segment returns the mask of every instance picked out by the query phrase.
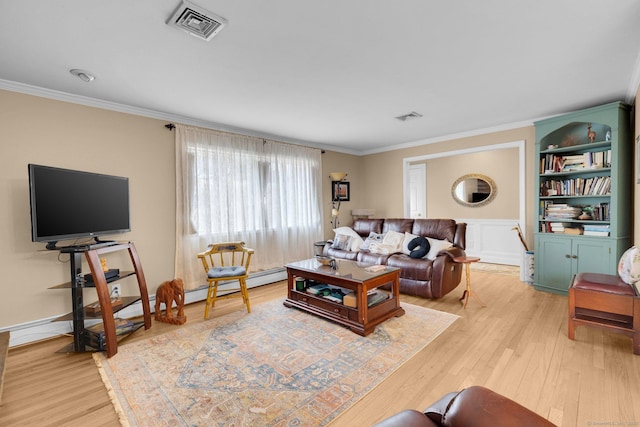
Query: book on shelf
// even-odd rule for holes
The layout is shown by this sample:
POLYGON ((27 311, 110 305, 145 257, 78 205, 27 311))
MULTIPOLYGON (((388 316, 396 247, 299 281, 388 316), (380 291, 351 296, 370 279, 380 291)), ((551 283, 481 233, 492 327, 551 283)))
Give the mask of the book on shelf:
POLYGON ((585 224, 583 227, 585 231, 605 231, 609 232, 610 230, 610 225, 604 224, 585 224))
POLYGON ((595 236, 606 237, 610 235, 610 225, 606 224, 585 224, 583 227, 585 236, 595 236))
POLYGON ((336 286, 330 286, 330 293, 323 295, 324 298, 334 302, 342 304, 344 300, 344 297, 348 295, 354 293, 351 290, 336 286))
POLYGON ((591 236, 608 237, 610 233, 609 231, 600 231, 584 230, 583 234, 586 236, 591 236))
POLYGON ((375 292, 367 295, 367 306, 370 307, 379 303, 389 298, 390 297, 389 293, 385 292, 386 291, 378 290, 376 288, 375 292))
POLYGON ((608 175, 589 178, 574 178, 561 180, 553 179, 542 182, 540 188, 540 195, 544 197, 547 196, 559 196, 602 195, 606 195, 610 194, 611 188, 611 179, 608 175))
POLYGON ((561 155, 548 153, 540 157, 540 167, 539 165, 540 174, 547 174, 565 172, 576 171, 584 169, 590 169, 607 168, 611 167, 611 150, 604 150, 602 151, 587 152, 580 154, 561 155))
POLYGON ((557 219, 575 219, 580 215, 582 211, 582 207, 571 206, 567 204, 555 204, 553 203, 546 206, 545 214, 545 218, 550 220, 557 219))

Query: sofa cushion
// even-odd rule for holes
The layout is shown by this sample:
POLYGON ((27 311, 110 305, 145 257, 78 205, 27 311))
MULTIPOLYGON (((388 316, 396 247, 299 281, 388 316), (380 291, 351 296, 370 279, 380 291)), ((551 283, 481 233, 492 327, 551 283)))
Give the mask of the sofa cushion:
POLYGON ((382 228, 382 232, 386 233, 389 231, 394 231, 402 233, 408 232, 412 232, 414 220, 410 218, 409 219, 405 218, 392 218, 388 219, 385 219, 382 228))
POLYGON ((353 261, 357 260, 358 255, 362 251, 350 251, 332 248, 330 245, 327 249, 325 246, 325 255, 328 256, 340 259, 352 260, 353 261))
POLYGON ((385 265, 402 269, 401 276, 403 278, 418 281, 427 281, 431 280, 432 273, 433 261, 423 258, 418 259, 409 257, 408 255, 402 254, 394 254, 388 258, 385 265))
POLYGON ((356 218, 352 226, 353 230, 361 236, 361 237, 366 238, 372 232, 379 234, 382 234, 382 225, 385 219, 356 218))
POLYGON ((413 222, 413 226, 411 230, 407 230, 413 234, 433 238, 440 240, 447 240, 450 242, 454 242, 456 230, 456 221, 452 219, 415 219, 413 222))
POLYGON ((367 251, 359 251, 357 257, 357 261, 369 264, 389 265, 387 263, 389 258, 392 254, 375 253, 367 251))

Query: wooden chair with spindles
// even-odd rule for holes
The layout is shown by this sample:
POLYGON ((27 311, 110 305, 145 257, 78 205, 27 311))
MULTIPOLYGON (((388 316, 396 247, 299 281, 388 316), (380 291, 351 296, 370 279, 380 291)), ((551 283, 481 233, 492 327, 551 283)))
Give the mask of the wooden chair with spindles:
POLYGON ((251 311, 249 297, 246 281, 248 277, 250 263, 254 250, 246 247, 244 242, 226 242, 210 244, 208 250, 198 254, 198 257, 202 262, 203 267, 205 271, 208 284, 208 289, 204 317, 206 320, 209 315, 209 309, 214 306, 217 299, 236 297, 241 297, 249 314, 251 311), (222 282, 220 291, 233 291, 218 297, 219 286, 219 282, 222 282), (237 280, 239 285, 235 286, 231 283, 237 280))

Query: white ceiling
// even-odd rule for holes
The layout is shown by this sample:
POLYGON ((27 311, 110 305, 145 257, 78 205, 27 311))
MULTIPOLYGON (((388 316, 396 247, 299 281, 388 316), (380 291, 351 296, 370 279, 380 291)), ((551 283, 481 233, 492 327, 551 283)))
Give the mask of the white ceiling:
POLYGON ((0 0, 0 89, 39 93, 83 103, 106 101, 106 107, 130 106, 145 114, 199 125, 232 130, 356 154, 376 152, 485 130, 513 127, 547 116, 618 100, 632 102, 640 80, 640 0, 395 0, 313 0, 192 0, 195 4, 228 19, 228 26, 208 43, 165 24, 180 0, 0 0), (95 82, 85 83, 68 73, 73 68, 87 69, 96 75, 95 82), (414 111, 424 116, 404 123, 393 118, 414 111))

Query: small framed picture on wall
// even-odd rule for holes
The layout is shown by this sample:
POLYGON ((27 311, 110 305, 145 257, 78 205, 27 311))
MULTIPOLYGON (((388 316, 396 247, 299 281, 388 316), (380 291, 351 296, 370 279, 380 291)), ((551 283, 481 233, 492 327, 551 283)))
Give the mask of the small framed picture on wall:
POLYGON ((350 183, 346 181, 332 181, 332 200, 337 201, 335 200, 346 201, 350 201, 350 183))

